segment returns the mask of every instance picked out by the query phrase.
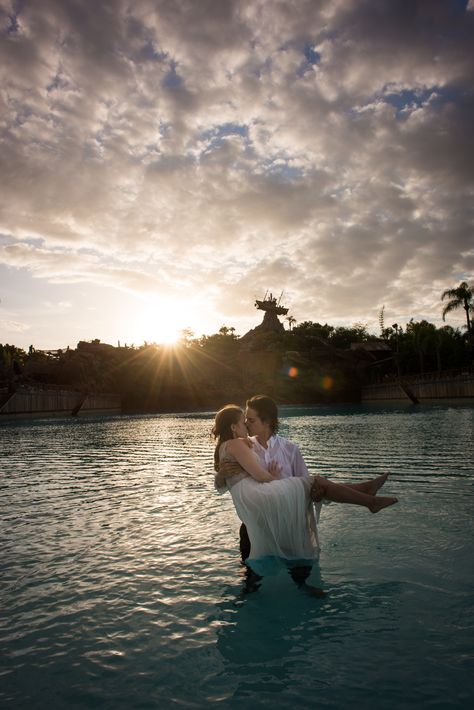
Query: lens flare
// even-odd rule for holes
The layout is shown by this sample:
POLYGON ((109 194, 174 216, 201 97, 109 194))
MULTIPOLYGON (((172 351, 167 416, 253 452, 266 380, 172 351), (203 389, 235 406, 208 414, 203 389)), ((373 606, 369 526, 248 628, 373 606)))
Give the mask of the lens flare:
POLYGON ((292 378, 296 378, 298 375, 298 368, 297 368, 293 366, 289 368, 288 372, 288 376, 292 378))
POLYGON ((328 375, 325 375, 322 379, 322 385, 323 389, 327 391, 331 389, 334 383, 334 381, 332 377, 328 375))

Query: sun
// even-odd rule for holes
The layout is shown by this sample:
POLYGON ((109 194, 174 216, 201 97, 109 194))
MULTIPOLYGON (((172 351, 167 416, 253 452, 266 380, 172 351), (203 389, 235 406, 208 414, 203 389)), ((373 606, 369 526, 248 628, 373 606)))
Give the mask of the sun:
POLYGON ((176 343, 182 337, 182 331, 187 328, 192 328, 196 321, 196 305, 189 301, 178 300, 152 299, 147 301, 135 314, 133 327, 136 342, 145 342, 169 345, 176 343))
POLYGON ((182 328, 178 329, 172 322, 167 322, 161 324, 156 330, 156 335, 154 341, 160 344, 171 345, 177 342, 181 334, 182 328))

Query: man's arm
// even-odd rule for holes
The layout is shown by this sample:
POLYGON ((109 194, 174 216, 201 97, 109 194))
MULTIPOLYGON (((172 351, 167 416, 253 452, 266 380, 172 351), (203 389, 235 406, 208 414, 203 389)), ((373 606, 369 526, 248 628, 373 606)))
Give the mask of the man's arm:
POLYGON ((294 444, 294 450, 292 460, 292 475, 296 477, 309 477, 310 475, 301 453, 298 446, 294 444))
POLYGON ((217 472, 214 477, 214 486, 218 493, 224 493, 228 491, 227 482, 227 478, 231 476, 242 472, 242 468, 235 462, 231 462, 227 461, 221 463, 217 472))

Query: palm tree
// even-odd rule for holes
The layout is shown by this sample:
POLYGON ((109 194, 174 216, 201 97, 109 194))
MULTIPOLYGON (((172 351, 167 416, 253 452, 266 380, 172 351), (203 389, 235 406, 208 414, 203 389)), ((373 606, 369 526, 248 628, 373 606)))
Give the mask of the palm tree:
POLYGON ((289 326, 289 330, 291 330, 293 326, 297 322, 295 318, 291 315, 285 318, 286 321, 287 319, 289 326))
POLYGON ((443 309, 442 317, 444 322, 445 317, 448 313, 461 307, 463 307, 466 313, 468 338, 470 338, 471 332, 471 325, 470 312, 474 311, 474 286, 470 286, 465 282, 463 280, 457 288, 449 289, 444 291, 441 297, 442 301, 449 297, 449 300, 443 309))

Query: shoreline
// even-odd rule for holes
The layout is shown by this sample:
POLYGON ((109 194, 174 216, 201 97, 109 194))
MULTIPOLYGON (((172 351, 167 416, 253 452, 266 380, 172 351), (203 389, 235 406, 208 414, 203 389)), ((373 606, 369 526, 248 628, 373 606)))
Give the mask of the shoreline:
MULTIPOLYGON (((0 423, 5 422, 48 419, 54 420, 61 419, 75 419, 75 420, 97 416, 119 417, 150 416, 150 417, 167 415, 182 416, 205 415, 213 416, 219 408, 207 408, 173 410, 167 409, 150 411, 144 410, 129 410, 131 411, 104 409, 86 410, 74 415, 67 411, 41 411, 6 413, 0 413, 0 423)), ((409 399, 381 399, 373 400, 342 402, 326 402, 279 404, 279 408, 283 419, 286 414, 285 410, 300 410, 312 410, 318 408, 358 407, 373 408, 392 406, 397 407, 401 406, 412 409, 421 409, 425 406, 430 407, 438 405, 453 406, 464 406, 469 405, 474 407, 474 397, 459 397, 457 398, 433 398, 421 400, 418 404, 413 404, 409 399)))

